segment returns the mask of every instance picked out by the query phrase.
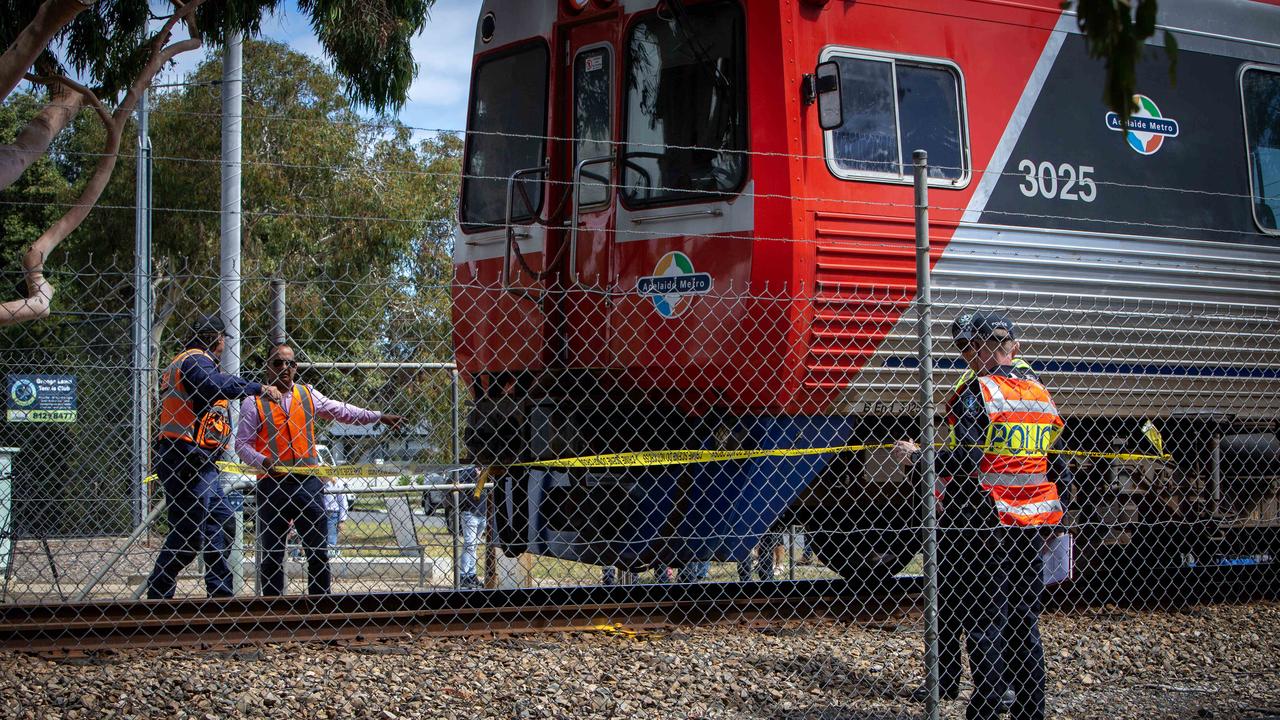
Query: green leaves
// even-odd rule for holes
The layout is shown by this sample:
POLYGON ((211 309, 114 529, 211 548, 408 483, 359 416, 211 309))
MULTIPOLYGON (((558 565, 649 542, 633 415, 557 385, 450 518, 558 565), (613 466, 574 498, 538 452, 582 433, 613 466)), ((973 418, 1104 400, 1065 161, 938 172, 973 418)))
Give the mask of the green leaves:
POLYGON ((349 94, 358 103, 381 113, 402 107, 417 69, 410 46, 411 39, 425 26, 428 10, 435 0, 301 0, 298 7, 310 16, 312 27, 326 53, 334 62, 336 69, 346 82, 349 94))
MULTIPOLYGON (((1158 0, 1074 0, 1064 0, 1062 7, 1069 10, 1074 4, 1079 26, 1084 35, 1090 56, 1105 61, 1106 73, 1103 96, 1107 106, 1127 121, 1134 108, 1132 98, 1136 91, 1136 66, 1141 57, 1145 43, 1157 30, 1158 0)), ((1171 79, 1176 79, 1177 40, 1167 29, 1164 34, 1164 47, 1169 58, 1171 79)))
MULTIPOLYGON (((307 14, 324 50, 354 101, 380 113, 402 106, 417 69, 412 56, 410 40, 425 27, 433 0, 301 0, 298 7, 307 14)), ((146 43, 155 28, 154 19, 175 9, 167 3, 152 4, 147 0, 113 0, 97 2, 79 15, 55 37, 42 59, 81 79, 89 87, 100 88, 103 99, 114 98, 136 78, 148 55, 146 43)), ((260 35, 263 20, 282 6, 280 0, 208 0, 195 13, 199 38, 213 46, 223 45, 228 30, 240 30, 248 40, 260 35)), ((0 41, 6 48, 35 15, 43 0, 0 0, 0 41)))

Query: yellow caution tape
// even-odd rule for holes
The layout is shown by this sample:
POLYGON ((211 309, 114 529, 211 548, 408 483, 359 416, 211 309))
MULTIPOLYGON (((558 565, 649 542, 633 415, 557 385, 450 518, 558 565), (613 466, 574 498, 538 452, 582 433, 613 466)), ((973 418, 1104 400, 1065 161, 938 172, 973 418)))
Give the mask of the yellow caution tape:
POLYGON ((492 468, 484 467, 479 471, 473 495, 474 498, 479 499, 481 496, 492 468))
POLYGON ((560 468, 606 468, 639 467, 708 463, 772 457, 792 457, 888 448, 894 446, 890 444, 851 445, 816 448, 720 451, 708 450, 663 450, 617 453, 517 463, 514 467, 560 468))
MULTIPOLYGON (((761 450, 658 450, 615 453, 514 463, 510 467, 569 469, 599 469, 665 466, 735 461, 771 457, 795 457, 892 448, 894 443, 880 443, 808 448, 784 448, 761 450)), ((452 472, 470 467, 464 464, 419 464, 394 466, 370 464, 332 466, 277 466, 274 471, 332 478, 344 478, 377 476, 390 477, 452 472)), ((1046 453, 1104 459, 1135 461, 1170 461, 1173 455, 1049 449, 1046 453)), ((218 461, 217 466, 223 472, 260 474, 262 469, 247 464, 218 461)), ((480 470, 473 495, 480 498, 493 468, 485 467, 480 470)), ((154 482, 157 475, 149 475, 144 482, 154 482)), ((1163 445, 1152 442, 1162 450, 1163 445)))
POLYGON ((590 630, 596 632, 631 639, 647 639, 655 637, 662 637, 662 633, 650 631, 641 631, 629 628, 620 623, 597 623, 591 626, 590 630))
MULTIPOLYGON (((436 473, 447 473, 465 469, 471 465, 455 463, 451 464, 410 464, 398 465, 358 464, 331 466, 274 466, 273 473, 289 473, 328 478, 381 477, 394 477, 415 476, 436 473)), ((222 472, 256 475, 263 473, 261 468, 249 464, 217 461, 216 466, 222 472)), ((157 475, 153 474, 146 477, 144 482, 151 483, 157 479, 157 475)))
MULTIPOLYGON (((519 467, 570 469, 598 469, 661 466, 722 462, 771 457, 792 457, 893 448, 893 443, 849 445, 814 448, 789 448, 762 450, 717 451, 711 450, 664 450, 617 453, 524 462, 512 466, 519 467)), ((1047 453, 1121 460, 1169 460, 1173 457, 1167 454, 1155 455, 1132 453, 1115 453, 1074 450, 1051 450, 1047 453)))
POLYGON ((1159 430, 1152 421, 1148 420, 1142 428, 1143 434, 1155 449, 1158 454, 1164 455, 1163 439, 1159 430))

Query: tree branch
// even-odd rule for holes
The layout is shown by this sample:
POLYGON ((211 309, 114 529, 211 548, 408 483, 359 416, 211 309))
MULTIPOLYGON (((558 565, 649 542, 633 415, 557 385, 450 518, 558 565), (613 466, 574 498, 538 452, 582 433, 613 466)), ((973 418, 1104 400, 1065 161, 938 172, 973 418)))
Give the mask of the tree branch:
POLYGON ((46 0, 40 7, 35 16, 0 57, 0 102, 9 96, 55 35, 81 12, 93 5, 96 0, 46 0))
POLYGON ((55 84, 78 94, 82 100, 87 102, 97 113, 105 125, 110 125, 112 121, 111 114, 95 93, 85 86, 63 75, 52 75, 48 76, 28 74, 24 77, 30 81, 48 86, 52 89, 55 84))
POLYGON ((41 112, 31 119, 17 135, 12 144, 0 146, 0 190, 7 188, 15 182, 36 159, 45 155, 52 141, 74 118, 82 106, 82 95, 59 85, 50 87, 50 99, 41 112))
POLYGON ((35 241, 24 257, 23 264, 29 296, 0 304, 0 327, 47 317, 54 292, 53 287, 43 275, 44 265, 50 253, 83 222, 104 191, 117 163, 122 134, 128 117, 158 71, 177 54, 201 47, 202 41, 197 37, 177 42, 165 47, 175 23, 189 17, 204 0, 189 0, 172 16, 150 42, 151 56, 114 113, 103 119, 108 131, 103 153, 74 205, 35 241))
POLYGON ((187 39, 164 48, 176 23, 185 21, 189 30, 195 31, 193 15, 198 7, 206 0, 190 0, 185 3, 178 3, 180 8, 167 19, 164 25, 150 42, 151 56, 115 112, 116 119, 122 119, 131 114, 141 94, 146 91, 154 77, 164 65, 180 53, 200 48, 202 44, 201 38, 194 34, 187 39))

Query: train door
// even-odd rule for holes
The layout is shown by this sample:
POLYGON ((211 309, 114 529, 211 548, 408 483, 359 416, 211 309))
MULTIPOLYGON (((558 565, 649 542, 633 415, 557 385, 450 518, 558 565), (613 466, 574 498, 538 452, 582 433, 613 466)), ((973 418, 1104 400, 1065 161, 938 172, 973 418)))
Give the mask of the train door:
POLYGON ((615 216, 613 208, 616 148, 614 111, 616 56, 613 42, 617 17, 611 14, 567 29, 564 34, 565 62, 562 87, 566 88, 560 135, 568 140, 559 180, 570 189, 564 212, 564 239, 568 244, 564 286, 570 290, 566 297, 567 346, 570 366, 585 367, 600 366, 600 355, 609 345, 607 313, 613 302, 608 293, 615 287, 612 276, 615 216))

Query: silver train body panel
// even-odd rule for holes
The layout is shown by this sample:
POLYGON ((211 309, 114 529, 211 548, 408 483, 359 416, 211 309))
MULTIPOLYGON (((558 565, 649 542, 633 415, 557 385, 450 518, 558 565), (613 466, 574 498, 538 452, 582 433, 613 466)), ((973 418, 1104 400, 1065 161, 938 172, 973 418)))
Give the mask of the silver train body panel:
MULTIPOLYGON (((1017 163, 1035 143, 1022 139, 1028 128, 1043 129, 1041 105, 1064 101, 1051 94, 1063 86, 1045 87, 1052 77, 1071 72, 1063 44, 1078 37, 1074 16, 1064 14, 1019 102, 959 226, 933 270, 933 332, 938 402, 944 400, 963 367, 950 342, 949 324, 960 313, 979 308, 1002 309, 1019 325, 1022 356, 1038 367, 1064 416, 1164 417, 1180 411, 1220 411, 1253 420, 1280 420, 1280 242, 1257 231, 1250 220, 1245 233, 1227 227, 1153 223, 1145 228, 1130 219, 1120 233, 1038 227, 1036 220, 990 210, 999 184, 1019 182, 1017 163), (998 224, 1012 216, 1015 225, 998 224)), ((1249 2, 1209 3, 1175 0, 1161 3, 1161 23, 1180 31, 1184 56, 1244 67, 1260 62, 1272 68, 1280 67, 1280 28, 1274 24, 1275 8, 1249 2)), ((897 413, 915 406, 918 382, 915 310, 906 313, 848 389, 846 410, 897 413)), ((1225 195, 1248 210, 1248 200, 1229 197, 1237 185, 1215 194, 1217 178, 1184 175, 1159 182, 1144 202, 1194 205, 1225 195), (1209 183, 1209 192, 1197 188, 1197 183, 1209 183)), ((1243 133, 1229 125, 1219 131, 1222 152, 1245 154, 1243 133)), ((1062 225, 1061 219, 1046 215, 1042 225, 1062 225)), ((1106 228, 1108 220, 1094 220, 1094 227, 1106 228)), ((1130 217, 1141 217, 1141 209, 1129 208, 1130 217)))

